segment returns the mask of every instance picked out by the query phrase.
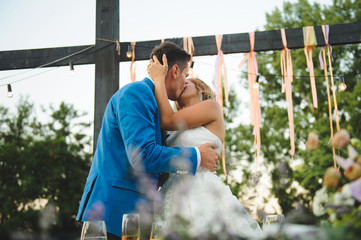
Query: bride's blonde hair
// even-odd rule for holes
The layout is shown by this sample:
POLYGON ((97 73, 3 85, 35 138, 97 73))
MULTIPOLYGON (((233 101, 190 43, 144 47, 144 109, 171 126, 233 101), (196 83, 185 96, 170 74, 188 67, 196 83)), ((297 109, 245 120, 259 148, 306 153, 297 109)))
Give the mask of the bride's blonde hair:
MULTIPOLYGON (((196 88, 200 91, 202 95, 202 100, 200 101, 204 101, 210 99, 215 99, 216 96, 212 89, 206 83, 200 79, 196 78, 190 78, 186 79, 188 80, 195 84, 196 88)), ((180 110, 180 106, 179 106, 178 102, 175 101, 174 103, 176 107, 177 110, 180 110)))

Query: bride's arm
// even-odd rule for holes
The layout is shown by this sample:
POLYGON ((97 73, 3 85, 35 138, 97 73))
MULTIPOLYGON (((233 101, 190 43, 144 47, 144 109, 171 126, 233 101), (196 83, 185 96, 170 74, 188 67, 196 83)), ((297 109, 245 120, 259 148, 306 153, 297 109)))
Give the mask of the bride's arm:
POLYGON ((155 91, 156 99, 160 112, 160 116, 161 128, 165 130, 177 130, 179 126, 186 126, 187 128, 191 128, 207 124, 216 120, 223 117, 221 110, 217 102, 213 100, 208 100, 198 103, 186 108, 180 110, 175 113, 169 102, 165 86, 165 78, 168 72, 168 67, 167 60, 165 55, 163 55, 163 65, 159 62, 156 56, 153 56, 153 60, 148 67, 148 71, 149 75, 154 82, 155 86, 155 91))

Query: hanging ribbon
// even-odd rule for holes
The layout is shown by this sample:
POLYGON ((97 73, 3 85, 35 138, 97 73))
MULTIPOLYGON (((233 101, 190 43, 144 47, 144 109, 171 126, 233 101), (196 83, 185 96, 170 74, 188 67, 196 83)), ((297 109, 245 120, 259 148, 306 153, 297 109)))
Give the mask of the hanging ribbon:
POLYGON ((130 70, 131 82, 135 82, 135 66, 134 64, 135 60, 135 48, 136 42, 131 42, 132 56, 131 64, 130 66, 130 70), (134 67, 132 66, 134 65, 134 67))
POLYGON ((282 91, 286 90, 285 91, 287 105, 288 113, 289 124, 290 136, 290 142, 291 148, 290 153, 292 161, 293 161, 294 151, 295 153, 294 132, 293 110, 292 93, 293 71, 292 61, 291 54, 290 50, 287 47, 287 42, 286 38, 285 29, 281 29, 282 43, 283 41, 284 48, 281 52, 280 63, 281 67, 282 81, 282 91))
POLYGON ((250 101, 251 123, 253 127, 254 144, 257 148, 255 153, 256 171, 258 167, 258 160, 260 152, 260 148, 261 140, 260 136, 261 116, 261 110, 259 100, 259 88, 254 88, 253 85, 255 83, 258 73, 258 67, 256 58, 254 50, 255 35, 254 31, 249 33, 250 41, 251 51, 245 56, 239 65, 240 69, 244 63, 248 60, 248 79, 250 95, 250 101))
POLYGON ((312 95, 313 103, 314 108, 318 108, 317 94, 315 81, 314 70, 314 66, 312 58, 312 53, 313 47, 314 49, 317 44, 317 40, 315 34, 314 27, 308 26, 303 28, 304 43, 305 49, 304 47, 304 51, 306 58, 307 66, 309 70, 310 79, 312 95))
MULTIPOLYGON (((193 60, 194 46, 193 41, 191 37, 184 37, 183 40, 183 47, 186 52, 191 55, 190 62, 191 64, 193 60)), ((193 78, 193 70, 189 72, 189 76, 192 78, 193 78)))
MULTIPOLYGON (((332 109, 332 105, 331 101, 329 85, 327 67, 326 54, 326 50, 327 48, 328 62, 330 75, 330 79, 332 88, 333 99, 335 111, 336 124, 336 128, 338 132, 340 130, 338 114, 338 110, 335 90, 333 78, 332 66, 331 64, 332 52, 332 48, 330 44, 328 43, 329 33, 329 26, 327 25, 323 25, 321 26, 325 42, 325 46, 321 49, 319 56, 321 69, 323 68, 326 81, 327 91, 328 97, 329 113, 329 117, 330 127, 331 133, 329 142, 331 142, 333 137, 333 130, 332 109)), ((335 149, 336 148, 332 147, 333 152, 334 166, 337 169, 335 153, 335 149)))
MULTIPOLYGON (((225 105, 228 106, 228 88, 227 75, 226 66, 224 60, 223 52, 221 49, 221 47, 223 35, 216 35, 216 42, 218 54, 217 55, 215 67, 216 74, 215 75, 215 81, 214 83, 216 91, 216 99, 222 110, 223 108, 223 83, 224 81, 225 99, 225 105), (222 73, 222 66, 223 68, 223 74, 222 73)), ((226 175, 227 176, 225 160, 225 146, 223 142, 222 160, 222 164, 225 176, 226 175)), ((226 112, 225 114, 227 117, 228 113, 228 108, 226 108, 226 112)))

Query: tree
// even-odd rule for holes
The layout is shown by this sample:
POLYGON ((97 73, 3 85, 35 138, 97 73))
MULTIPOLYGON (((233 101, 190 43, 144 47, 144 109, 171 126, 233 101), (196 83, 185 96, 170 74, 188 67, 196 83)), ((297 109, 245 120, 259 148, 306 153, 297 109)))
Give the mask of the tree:
POLYGON ((0 200, 2 204, 0 211, 0 234, 8 233, 13 231, 48 232, 74 232, 78 227, 74 220, 86 177, 91 161, 91 154, 85 150, 90 148, 91 139, 82 132, 91 125, 77 120, 85 114, 80 114, 71 106, 62 102, 57 110, 50 106, 50 122, 44 124, 38 121, 35 116, 34 107, 27 99, 22 99, 17 107, 17 114, 10 114, 7 108, 0 106, 0 181, 2 188, 0 195, 0 200))
MULTIPOLYGON (((309 210, 315 191, 321 187, 322 177, 326 168, 333 165, 332 150, 329 145, 330 132, 326 86, 323 71, 319 67, 318 54, 320 49, 314 49, 313 59, 315 70, 316 80, 318 100, 318 109, 312 106, 311 90, 305 55, 303 49, 292 50, 292 56, 294 77, 292 86, 296 152, 294 158, 295 163, 301 163, 296 167, 292 167, 289 153, 290 146, 287 111, 285 100, 285 96, 281 91, 280 51, 256 53, 260 74, 260 97, 262 117, 261 136, 261 152, 265 167, 271 171, 272 186, 271 190, 273 195, 277 197, 284 213, 288 213, 300 203, 309 210), (305 148, 307 136, 310 131, 316 131, 320 137, 320 148, 314 151, 310 151, 305 148)), ((270 13, 266 15, 267 23, 264 30, 297 28, 307 26, 315 26, 357 22, 361 21, 361 0, 347 1, 334 0, 333 5, 327 6, 316 3, 311 4, 306 0, 300 0, 295 3, 285 2, 282 10, 277 8, 270 13)), ((348 88, 346 92, 337 91, 336 95, 338 104, 341 128, 349 130, 352 135, 359 137, 361 129, 360 119, 361 103, 360 95, 361 87, 359 71, 361 51, 360 45, 350 45, 346 46, 332 46, 332 53, 333 59, 332 66, 336 87, 338 83, 337 76, 344 76, 348 88)), ((257 189, 257 185, 252 184, 252 171, 248 166, 253 160, 254 151, 252 147, 253 142, 252 129, 248 124, 240 124, 238 127, 227 129, 226 148, 235 159, 242 159, 240 165, 245 166, 242 170, 242 183, 231 183, 235 194, 243 195, 251 190, 257 189)), ((243 81, 244 87, 248 87, 247 81, 243 81)), ((242 78, 246 79, 245 73, 242 78)))

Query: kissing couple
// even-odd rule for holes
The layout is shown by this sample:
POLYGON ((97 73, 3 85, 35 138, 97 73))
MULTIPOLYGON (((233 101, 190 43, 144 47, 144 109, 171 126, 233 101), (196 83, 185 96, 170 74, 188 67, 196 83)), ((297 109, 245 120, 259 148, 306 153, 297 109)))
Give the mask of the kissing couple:
POLYGON ((220 164, 220 156, 225 135, 225 129, 222 110, 214 98, 214 94, 209 86, 199 79, 188 78, 190 55, 173 43, 165 42, 153 49, 148 67, 149 78, 125 85, 112 96, 105 110, 96 149, 81 200, 76 220, 81 222, 94 219, 94 206, 101 204, 104 208, 100 217, 106 224, 108 240, 122 238, 122 215, 130 213, 139 213, 141 224, 141 239, 149 239, 150 227, 152 222, 162 225, 167 233, 176 230, 177 224, 175 220, 180 218, 189 223, 188 230, 192 236, 197 237, 209 232, 213 234, 228 232, 234 235, 249 238, 256 238, 262 233, 259 226, 229 189, 215 173, 220 164), (154 199, 149 192, 159 192, 162 197, 161 205, 154 209, 154 199), (173 110, 168 100, 176 101, 177 111, 173 110), (170 177, 164 182, 164 173, 168 173, 170 177), (167 138, 166 131, 173 131, 167 138))

